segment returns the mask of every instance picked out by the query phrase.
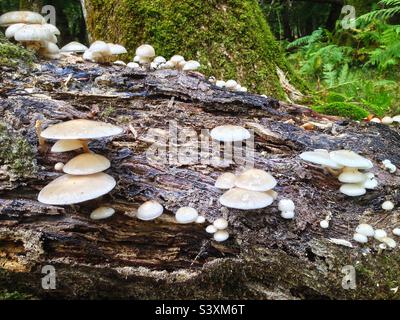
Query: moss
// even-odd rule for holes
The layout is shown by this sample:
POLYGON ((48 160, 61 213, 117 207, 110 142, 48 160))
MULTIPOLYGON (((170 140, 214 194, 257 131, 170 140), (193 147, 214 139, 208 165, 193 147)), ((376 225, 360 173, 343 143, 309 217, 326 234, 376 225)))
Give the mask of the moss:
POLYGON ((324 105, 311 107, 312 109, 319 113, 328 115, 339 116, 348 118, 356 120, 360 120, 368 116, 369 113, 364 109, 356 105, 351 103, 341 102, 333 102, 324 105))
POLYGON ((27 140, 23 137, 17 134, 13 134, 7 129, 5 125, 0 123, 0 165, 6 165, 12 174, 13 174, 17 177, 29 177, 33 176, 36 171, 36 165, 35 154, 31 146, 27 140))
POLYGON ((0 300, 29 300, 33 299, 33 295, 32 297, 31 295, 15 291, 11 292, 10 292, 6 290, 2 290, 1 292, 0 290, 0 300))
POLYGON ((34 60, 34 54, 31 52, 23 48, 22 46, 14 44, 8 41, 0 31, 0 66, 14 67, 22 63, 29 64, 34 60))
POLYGON ((99 39, 121 43, 126 46, 132 59, 137 46, 144 43, 149 43, 154 46, 158 55, 169 57, 175 54, 181 54, 188 59, 197 59, 203 66, 201 71, 207 75, 213 75, 221 79, 235 79, 255 92, 268 94, 280 98, 284 98, 284 92, 280 85, 276 72, 277 65, 287 74, 290 81, 301 90, 301 80, 296 77, 287 62, 277 41, 275 40, 256 0, 211 0, 207 1, 189 0, 176 1, 172 0, 86 0, 88 29, 93 41, 99 39))

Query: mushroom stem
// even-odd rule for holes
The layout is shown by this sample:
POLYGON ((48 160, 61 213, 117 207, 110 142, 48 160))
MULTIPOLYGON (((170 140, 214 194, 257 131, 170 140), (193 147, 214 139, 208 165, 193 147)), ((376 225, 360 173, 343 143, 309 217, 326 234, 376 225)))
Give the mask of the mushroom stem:
POLYGON ((86 153, 89 153, 90 151, 89 147, 88 146, 88 140, 81 140, 82 144, 83 151, 86 153))
POLYGON ((342 169, 336 170, 329 167, 325 167, 326 170, 331 174, 336 177, 340 175, 342 173, 342 169))
POLYGON ((44 149, 45 143, 45 139, 41 137, 42 125, 42 121, 40 120, 36 120, 35 125, 35 129, 38 139, 39 145, 39 149, 42 151, 44 149))

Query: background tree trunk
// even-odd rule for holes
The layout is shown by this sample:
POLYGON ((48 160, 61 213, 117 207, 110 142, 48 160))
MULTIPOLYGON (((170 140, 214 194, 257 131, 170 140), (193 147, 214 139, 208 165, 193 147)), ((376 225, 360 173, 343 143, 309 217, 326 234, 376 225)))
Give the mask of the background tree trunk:
POLYGON ((379 251, 377 242, 372 241, 366 246, 343 247, 330 242, 329 238, 351 239, 355 228, 361 221, 389 231, 395 226, 399 211, 384 212, 379 208, 384 199, 391 199, 398 207, 400 200, 398 189, 400 178, 381 169, 380 162, 385 158, 399 164, 400 138, 398 128, 372 123, 358 123, 332 118, 327 119, 301 106, 287 105, 276 100, 247 93, 232 93, 216 88, 197 73, 187 74, 167 70, 148 73, 115 66, 110 67, 79 63, 79 59, 45 64, 34 71, 1 69, 0 117, 4 123, 0 130, 0 289, 28 293, 41 298, 192 298, 196 299, 219 298, 291 299, 306 298, 397 298, 394 288, 400 284, 400 260, 398 251, 379 251), (280 217, 276 203, 262 210, 242 211, 224 208, 217 202, 221 192, 213 187, 215 179, 223 172, 236 170, 241 167, 234 162, 209 165, 200 163, 185 165, 148 161, 146 151, 153 141, 150 134, 152 128, 168 130, 168 120, 175 120, 179 128, 190 128, 198 132, 223 124, 236 124, 255 130, 255 166, 271 172, 278 181, 279 198, 290 198, 296 203, 296 218, 288 221, 280 217), (73 118, 86 118, 106 121, 120 125, 125 129, 124 133, 113 139, 94 141, 91 145, 92 150, 111 159, 113 165, 108 172, 117 179, 117 187, 108 195, 96 200, 72 206, 49 206, 37 202, 38 191, 60 174, 53 170, 55 162, 65 162, 77 153, 58 154, 38 152, 34 124, 37 119, 42 119, 44 126, 73 118), (351 149, 371 159, 375 166, 373 170, 380 182, 379 188, 361 197, 349 198, 338 192, 338 180, 319 168, 302 162, 297 155, 303 151, 315 148, 351 149), (174 213, 180 206, 194 206, 211 222, 222 214, 228 218, 231 238, 223 243, 212 242, 204 224, 179 225, 174 222, 174 213), (138 206, 148 199, 158 199, 165 208, 165 214, 154 222, 142 222, 133 217, 138 206), (44 290, 41 286, 41 268, 46 265, 54 265, 57 275, 56 290, 44 290), (354 266, 357 272, 357 290, 342 289, 342 268, 347 265, 354 266), (112 206, 118 211, 112 218, 95 222, 89 218, 90 211, 101 205, 112 206), (321 229, 318 223, 329 214, 333 215, 329 229, 321 229), (306 132, 301 126, 312 120, 316 128, 306 132))
POLYGON ((168 58, 175 54, 183 54, 186 59, 194 59, 200 61, 206 74, 227 80, 231 78, 237 80, 243 85, 256 92, 270 94, 283 99, 284 93, 281 87, 276 74, 276 66, 284 70, 294 85, 302 88, 303 84, 294 74, 285 59, 282 50, 274 38, 256 0, 239 0, 226 1, 216 0, 208 1, 186 0, 178 1, 166 0, 144 1, 130 0, 126 1, 110 0, 85 0, 87 24, 89 35, 92 40, 104 40, 120 43, 127 47, 130 54, 129 58, 133 58, 135 50, 141 44, 148 43, 154 46, 157 54, 168 58))

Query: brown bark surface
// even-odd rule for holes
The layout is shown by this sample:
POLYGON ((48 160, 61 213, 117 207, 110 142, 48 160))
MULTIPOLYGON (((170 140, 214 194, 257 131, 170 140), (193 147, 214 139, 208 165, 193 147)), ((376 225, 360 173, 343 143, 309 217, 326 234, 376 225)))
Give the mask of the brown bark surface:
POLYGON ((197 73, 186 74, 175 71, 143 72, 117 66, 101 66, 74 61, 55 63, 43 63, 32 71, 2 69, 0 76, 0 116, 12 136, 24 137, 33 147, 37 170, 33 173, 20 176, 10 173, 7 166, 1 166, 0 203, 0 288, 30 293, 39 298, 118 298, 153 299, 252 298, 260 299, 349 298, 397 298, 395 287, 399 285, 399 250, 378 251, 378 242, 371 241, 367 246, 344 247, 330 242, 330 238, 351 239, 357 223, 366 222, 389 231, 394 228, 399 211, 383 212, 380 207, 386 198, 398 205, 400 198, 398 191, 399 175, 386 172, 381 166, 381 160, 390 159, 395 165, 400 163, 400 135, 397 127, 368 123, 358 123, 319 115, 306 108, 247 93, 228 92, 214 86, 197 73), (148 161, 146 151, 153 142, 149 134, 153 128, 168 130, 169 120, 175 120, 180 128, 193 129, 197 132, 223 124, 237 124, 255 130, 255 166, 271 172, 277 180, 279 198, 291 198, 296 203, 296 218, 288 221, 281 218, 275 202, 263 210, 245 211, 222 208, 218 201, 221 192, 212 185, 221 173, 238 169, 237 163, 179 165, 148 161), (107 172, 116 178, 117 186, 110 194, 96 200, 72 206, 47 206, 36 201, 39 190, 59 175, 54 169, 55 162, 65 162, 77 153, 56 154, 38 151, 34 125, 36 120, 41 119, 44 127, 74 118, 95 119, 121 125, 125 130, 121 136, 91 142, 92 151, 107 156, 113 164, 107 172), (334 149, 350 149, 371 159, 375 165, 373 169, 380 183, 378 188, 361 197, 349 198, 338 192, 339 181, 321 168, 304 163, 298 156, 301 152, 317 148, 334 149), (229 219, 230 240, 222 243, 215 243, 199 224, 180 225, 174 222, 174 213, 180 206, 193 206, 211 222, 223 214, 229 219), (133 217, 140 203, 155 198, 165 206, 165 214, 155 221, 143 222, 133 217), (41 286, 41 267, 53 264, 57 273, 57 289, 44 291, 41 286), (357 290, 347 290, 341 287, 344 265, 353 265, 357 271, 357 290), (94 221, 89 218, 90 211, 101 205, 112 206, 117 213, 108 220, 94 221), (321 229, 318 223, 329 214, 333 216, 328 230, 321 229), (314 122, 315 130, 305 131, 301 126, 308 122, 314 122))

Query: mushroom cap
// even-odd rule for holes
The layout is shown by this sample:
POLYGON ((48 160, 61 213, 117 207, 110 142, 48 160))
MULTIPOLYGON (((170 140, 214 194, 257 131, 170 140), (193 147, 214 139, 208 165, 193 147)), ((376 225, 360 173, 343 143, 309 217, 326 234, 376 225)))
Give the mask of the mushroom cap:
POLYGON ((400 236, 400 228, 394 228, 392 231, 393 234, 397 236, 400 236))
POLYGON ((205 222, 206 220, 206 218, 204 216, 200 215, 199 215, 196 220, 195 222, 199 224, 201 224, 205 222))
POLYGON ((231 80, 226 81, 225 86, 226 88, 230 90, 234 90, 238 84, 235 80, 229 79, 231 80))
POLYGON ((214 233, 213 237, 215 241, 220 242, 226 241, 229 237, 229 233, 225 230, 219 230, 214 233))
POLYGON ((191 223, 196 221, 198 217, 198 213, 197 210, 191 207, 183 207, 179 209, 178 209, 175 215, 176 221, 181 224, 186 224, 191 223))
POLYGON ((137 211, 136 218, 146 221, 153 220, 157 218, 162 215, 163 211, 164 210, 162 205, 156 201, 154 200, 149 200, 151 201, 147 201, 140 206, 137 211))
POLYGON ((57 171, 62 171, 63 167, 64 167, 64 163, 60 162, 59 162, 55 164, 54 169, 57 171))
POLYGON ((44 17, 39 14, 35 12, 27 11, 13 11, 4 14, 0 16, 0 26, 7 26, 18 23, 33 24, 43 24, 46 22, 45 21, 44 17))
POLYGON ((88 175, 104 171, 110 167, 110 161, 105 157, 101 155, 93 153, 83 153, 73 158, 64 165, 63 172, 73 175, 88 175))
POLYGON ((111 191, 115 187, 116 183, 115 179, 109 175, 102 172, 91 175, 79 176, 66 174, 58 178, 51 182, 41 190, 38 197, 38 201, 42 203, 54 205, 67 205, 79 203, 97 198, 111 191))
POLYGON ((61 34, 60 31, 55 25, 46 23, 47 24, 43 24, 43 27, 47 29, 54 35, 59 35, 61 34))
POLYGON ((389 247, 393 249, 394 248, 398 245, 397 244, 395 240, 389 237, 384 237, 379 240, 384 243, 389 247))
POLYGON ((293 211, 295 210, 295 206, 294 202, 290 199, 281 199, 278 204, 278 208, 279 210, 284 212, 285 211, 293 211))
POLYGON ((247 190, 239 188, 233 188, 223 194, 219 199, 221 204, 226 207, 244 210, 252 210, 264 208, 268 206, 273 203, 273 198, 269 195, 267 193, 255 191, 247 190))
POLYGON ((81 119, 76 119, 60 123, 49 127, 40 133, 42 138, 49 139, 55 139, 59 140, 70 139, 94 139, 112 136, 122 133, 122 128, 113 125, 108 123, 95 121, 91 120, 81 119))
POLYGON ((115 212, 116 211, 112 208, 108 207, 100 207, 91 212, 90 217, 91 219, 95 220, 99 220, 108 218, 112 216, 115 212))
POLYGON ((185 61, 184 57, 180 55, 175 55, 171 57, 169 61, 175 65, 173 66, 176 66, 183 61, 185 61))
POLYGON ((364 195, 366 192, 366 190, 363 184, 343 184, 340 188, 340 192, 348 196, 350 196, 352 197, 364 195))
POLYGON ((13 24, 8 27, 5 32, 6 39, 7 38, 13 38, 15 34, 15 32, 25 25, 24 23, 16 23, 18 24, 13 24))
POLYGON ((360 243, 366 243, 368 242, 368 238, 364 235, 363 234, 355 233, 353 236, 353 240, 360 243))
MULTIPOLYGON (((143 45, 142 45, 137 48, 135 53, 136 55, 137 56, 141 58, 151 58, 155 56, 155 52, 154 48, 151 45, 145 44, 143 45)), ((134 62, 138 62, 140 61, 136 61, 134 62)))
POLYGON ((214 226, 219 230, 223 230, 227 228, 228 226, 228 221, 226 219, 222 218, 217 218, 213 223, 214 226))
POLYGON ((83 53, 82 59, 83 58, 85 60, 89 61, 93 61, 94 59, 93 53, 88 49, 83 53))
POLYGON ((232 142, 245 140, 250 138, 251 134, 248 130, 240 126, 232 125, 221 125, 223 126, 218 126, 212 129, 210 133, 210 135, 214 140, 226 142, 232 142))
POLYGON ((109 45, 103 41, 98 41, 100 40, 93 42, 89 48, 89 49, 92 53, 93 54, 97 53, 101 55, 102 56, 109 56, 111 55, 111 51, 109 45))
POLYGON ((387 234, 385 230, 381 229, 376 229, 374 235, 374 237, 375 239, 380 241, 383 238, 387 237, 387 234))
POLYGON ((45 25, 39 24, 26 24, 17 30, 14 35, 14 38, 16 41, 23 42, 37 41, 40 42, 45 41, 49 41, 54 43, 58 42, 56 38, 54 42, 55 35, 47 28, 43 26, 45 25))
POLYGON ((217 80, 215 83, 216 86, 220 88, 221 88, 225 87, 226 83, 225 81, 221 80, 217 80))
POLYGON ((321 220, 320 223, 320 227, 324 229, 327 229, 329 226, 329 221, 325 220, 321 220))
POLYGON ((373 237, 375 233, 374 229, 371 225, 367 224, 359 224, 356 229, 356 233, 361 234, 367 237, 373 237))
POLYGON ((64 140, 59 140, 52 146, 51 151, 52 152, 66 152, 82 148, 83 146, 81 141, 76 139, 68 139, 64 140))
POLYGON ((134 62, 129 62, 127 65, 127 67, 132 68, 140 68, 140 65, 138 63, 134 62))
POLYGON ((364 173, 359 172, 357 168, 350 168, 346 167, 342 170, 344 171, 338 176, 338 180, 343 183, 359 183, 364 182, 368 179, 367 178, 364 173))
POLYGON ((125 47, 121 45, 117 44, 111 44, 113 43, 107 45, 109 46, 112 55, 116 55, 123 54, 127 53, 127 51, 125 47))
POLYGON ((184 71, 193 71, 197 70, 201 66, 199 62, 194 60, 188 60, 184 65, 182 69, 184 71))
POLYGON ((235 185, 235 181, 236 177, 233 173, 227 172, 219 176, 216 181, 214 186, 219 189, 230 189, 234 187, 235 185))
POLYGON ((371 161, 363 157, 352 151, 348 150, 337 150, 339 151, 334 151, 330 152, 330 158, 337 163, 343 166, 348 167, 362 169, 370 169, 374 166, 373 165, 371 161))
POLYGON ((285 219, 293 219, 295 215, 294 211, 282 211, 281 213, 281 217, 285 219))
POLYGON ((379 185, 377 178, 376 180, 373 174, 372 177, 368 175, 370 173, 366 173, 366 175, 365 173, 366 179, 363 183, 364 188, 373 190, 374 189, 379 185))
POLYGON ((165 58, 161 56, 158 56, 154 58, 153 62, 157 64, 166 63, 166 59, 165 58))
POLYGON ((383 210, 390 211, 394 209, 394 203, 391 201, 386 201, 384 202, 383 202, 381 207, 382 207, 383 210))
POLYGON ((394 122, 400 123, 400 115, 397 115, 392 118, 393 119, 393 123, 394 122))
POLYGON ((208 225, 205 229, 206 232, 212 234, 218 231, 218 229, 213 225, 208 225))
POLYGON ((84 52, 89 49, 88 48, 88 47, 76 41, 72 41, 61 48, 61 52, 84 52))
POLYGON ((259 169, 250 169, 245 171, 235 178, 235 186, 243 189, 255 191, 267 191, 272 189, 276 186, 277 182, 273 176, 263 170, 259 169))
POLYGON ((125 62, 121 60, 116 60, 118 61, 114 61, 113 64, 115 65, 126 66, 126 63, 125 62))
POLYGON ((320 151, 315 151, 317 150, 313 151, 303 152, 299 157, 305 161, 324 166, 334 169, 341 169, 343 166, 339 164, 332 160, 329 153, 328 152, 320 151))
POLYGON ((388 116, 386 116, 382 118, 381 122, 384 124, 392 124, 393 122, 393 118, 388 116))

